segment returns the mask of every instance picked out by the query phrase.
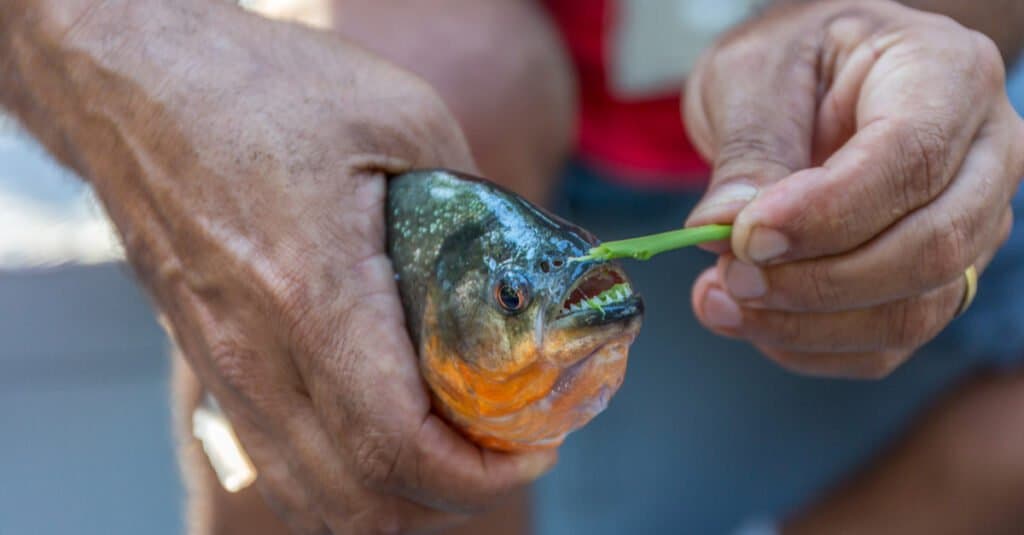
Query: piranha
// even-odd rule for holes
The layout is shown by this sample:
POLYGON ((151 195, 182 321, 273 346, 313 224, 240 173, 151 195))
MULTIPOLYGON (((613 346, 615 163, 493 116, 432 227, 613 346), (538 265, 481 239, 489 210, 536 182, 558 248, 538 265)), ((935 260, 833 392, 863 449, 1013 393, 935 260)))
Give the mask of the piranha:
POLYGON ((540 209, 520 197, 484 180, 443 170, 423 170, 404 174, 390 180, 387 207, 389 253, 395 270, 409 332, 417 348, 421 372, 431 390, 437 411, 475 442, 497 450, 519 451, 554 447, 602 411, 624 380, 629 347, 639 332, 644 304, 622 269, 612 262, 569 261, 584 256, 598 242, 592 234, 540 209))

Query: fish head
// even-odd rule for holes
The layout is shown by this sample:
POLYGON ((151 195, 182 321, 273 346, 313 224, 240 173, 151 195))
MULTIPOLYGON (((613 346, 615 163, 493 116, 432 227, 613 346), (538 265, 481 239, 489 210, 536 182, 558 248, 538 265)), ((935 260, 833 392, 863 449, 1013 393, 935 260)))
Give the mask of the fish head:
POLYGON ((582 426, 603 410, 624 380, 629 347, 639 332, 644 304, 623 270, 615 263, 572 260, 585 255, 598 241, 588 232, 547 213, 514 196, 498 195, 487 217, 479 217, 447 236, 433 268, 434 280, 426 294, 420 338, 421 369, 443 414, 477 442, 496 449, 515 451, 554 447, 562 442, 568 433, 582 426))

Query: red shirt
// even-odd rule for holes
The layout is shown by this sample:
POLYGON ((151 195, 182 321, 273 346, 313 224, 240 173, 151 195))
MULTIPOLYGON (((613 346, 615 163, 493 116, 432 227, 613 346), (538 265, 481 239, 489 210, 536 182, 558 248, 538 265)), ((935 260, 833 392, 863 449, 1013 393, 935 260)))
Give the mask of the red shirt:
POLYGON ((688 140, 682 123, 680 107, 680 93, 676 91, 658 97, 641 100, 624 100, 611 93, 608 80, 608 56, 609 38, 617 17, 615 0, 544 0, 561 33, 574 63, 580 87, 580 123, 578 127, 578 154, 583 160, 610 170, 619 178, 637 186, 686 188, 702 185, 708 174, 708 167, 688 140))

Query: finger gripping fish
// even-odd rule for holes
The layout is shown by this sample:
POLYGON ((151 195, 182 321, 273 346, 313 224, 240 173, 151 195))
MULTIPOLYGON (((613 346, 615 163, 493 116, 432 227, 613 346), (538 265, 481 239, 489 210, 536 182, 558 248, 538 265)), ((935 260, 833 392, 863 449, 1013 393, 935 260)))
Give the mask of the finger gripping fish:
POLYGON ((389 254, 394 266, 409 332, 418 350, 421 372, 432 393, 436 410, 477 443, 496 449, 514 451, 553 447, 603 410, 624 379, 628 350, 639 330, 644 305, 622 270, 615 263, 565 260, 584 256, 598 242, 592 234, 541 210, 520 197, 483 180, 442 170, 429 170, 406 173, 389 181, 387 212, 389 254))

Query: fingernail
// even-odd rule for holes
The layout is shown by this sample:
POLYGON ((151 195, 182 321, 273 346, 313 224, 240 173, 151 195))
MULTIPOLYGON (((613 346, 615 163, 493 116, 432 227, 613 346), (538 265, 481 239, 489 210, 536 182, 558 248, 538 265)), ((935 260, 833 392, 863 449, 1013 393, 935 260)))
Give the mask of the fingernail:
POLYGON ((705 321, 712 327, 733 329, 739 327, 742 323, 742 314, 738 305, 724 292, 716 288, 712 288, 708 292, 703 303, 702 310, 705 321))
POLYGON ((714 193, 701 203, 699 207, 691 214, 690 219, 694 219, 705 216, 712 216, 713 212, 727 208, 735 208, 733 205, 743 204, 744 205, 751 201, 756 197, 758 192, 757 188, 752 185, 744 183, 729 183, 718 188, 714 193))
POLYGON ((755 266, 750 265, 738 260, 732 260, 727 267, 725 277, 725 282, 730 294, 735 297, 741 299, 753 299, 763 297, 767 292, 767 284, 761 270, 755 266))
POLYGON ((769 228, 757 227, 752 232, 747 245, 747 255, 755 262, 762 263, 770 261, 786 253, 789 249, 789 242, 785 235, 775 230, 769 228))

